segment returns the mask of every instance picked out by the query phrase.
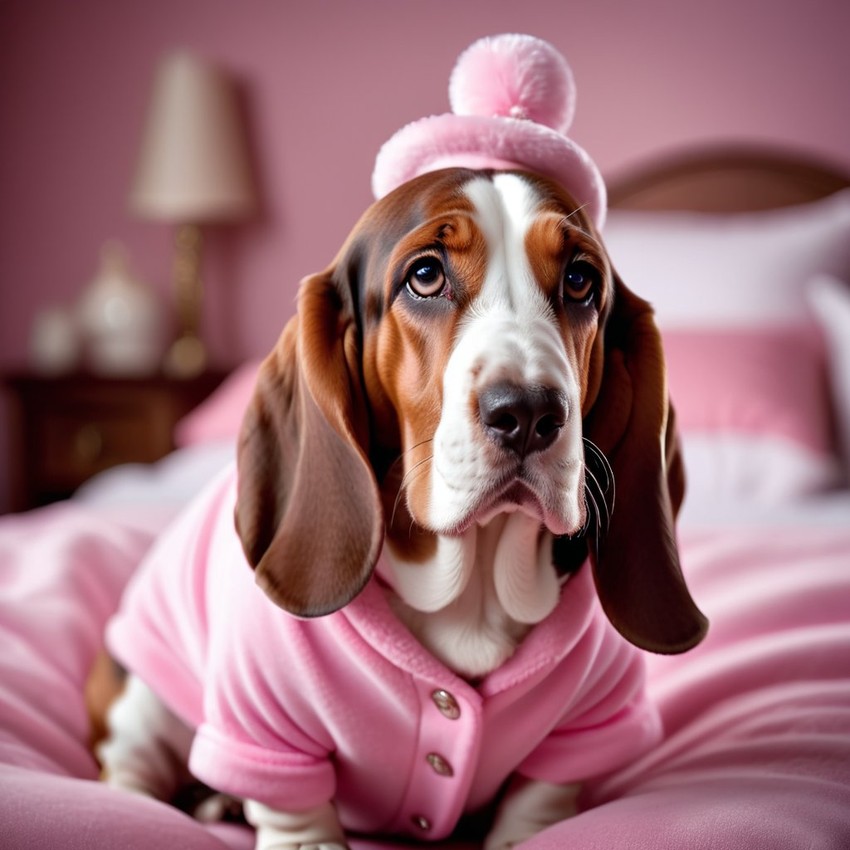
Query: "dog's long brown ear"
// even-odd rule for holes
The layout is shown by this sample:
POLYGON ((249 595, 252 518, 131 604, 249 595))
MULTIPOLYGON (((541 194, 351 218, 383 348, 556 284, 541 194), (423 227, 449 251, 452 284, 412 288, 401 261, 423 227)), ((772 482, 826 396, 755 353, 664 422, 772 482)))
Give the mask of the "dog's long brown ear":
POLYGON ((278 343, 261 367, 254 395, 243 420, 238 449, 238 493, 235 522, 247 559, 256 570, 258 583, 275 603, 298 616, 319 616, 337 610, 351 600, 367 582, 379 554, 383 537, 383 522, 376 482, 367 456, 368 424, 360 374, 359 343, 350 294, 335 285, 332 271, 305 279, 300 288, 298 314, 287 325, 278 343))
POLYGON ((619 279, 615 279, 614 303, 605 328, 603 373, 598 395, 585 421, 585 433, 607 456, 613 468, 616 498, 608 530, 590 545, 597 589, 602 605, 613 624, 632 644, 657 653, 681 653, 703 640, 708 624, 689 594, 680 567, 674 522, 684 494, 684 475, 672 409, 668 398, 662 345, 650 305, 630 292, 619 279))

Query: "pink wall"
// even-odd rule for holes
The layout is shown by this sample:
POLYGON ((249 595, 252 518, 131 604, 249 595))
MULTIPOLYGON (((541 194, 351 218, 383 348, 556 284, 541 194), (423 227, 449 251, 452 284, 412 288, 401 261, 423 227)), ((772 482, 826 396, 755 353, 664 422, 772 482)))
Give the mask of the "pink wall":
MULTIPOLYGON (((93 273, 99 247, 107 237, 124 240, 141 275, 164 294, 168 293, 169 233, 163 227, 131 218, 127 198, 152 71, 158 57, 170 49, 187 46, 223 63, 241 78, 263 194, 263 213, 254 223, 209 236, 206 271, 208 298, 207 331, 217 358, 227 365, 266 351, 291 312, 297 279, 327 264, 369 198, 369 178, 376 149, 404 122, 447 109, 447 75, 459 51, 481 34, 519 30, 547 37, 569 57, 578 81, 579 101, 574 136, 609 174, 647 156, 685 144, 713 140, 762 140, 800 145, 850 166, 850 121, 846 89, 850 74, 850 6, 843 0, 813 0, 805 5, 784 0, 573 0, 316 0, 295 3, 278 0, 119 0, 4 0, 0 14, 0 369, 24 362, 32 315, 47 303, 72 303, 93 273)), ((0 511, 4 505, 5 459, 0 460, 0 511)))

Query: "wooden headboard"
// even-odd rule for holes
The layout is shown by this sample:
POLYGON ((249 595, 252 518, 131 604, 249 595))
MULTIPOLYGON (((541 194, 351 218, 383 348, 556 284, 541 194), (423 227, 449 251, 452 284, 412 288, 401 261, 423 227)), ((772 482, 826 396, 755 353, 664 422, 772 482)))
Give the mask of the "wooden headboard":
POLYGON ((750 212, 810 202, 850 186, 850 170, 797 152, 774 148, 738 147, 710 147, 656 159, 643 166, 626 171, 607 180, 610 208, 630 210, 724 212, 750 212))

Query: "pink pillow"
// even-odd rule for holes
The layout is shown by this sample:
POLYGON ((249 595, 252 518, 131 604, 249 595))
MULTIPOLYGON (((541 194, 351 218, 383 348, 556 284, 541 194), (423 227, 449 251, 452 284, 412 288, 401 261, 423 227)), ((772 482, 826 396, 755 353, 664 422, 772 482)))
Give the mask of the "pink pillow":
POLYGON ((252 396, 260 363, 259 359, 244 363, 228 376, 208 398, 180 420, 175 428, 175 444, 181 448, 206 442, 225 441, 233 441, 237 437, 245 409, 252 396))
POLYGON ((728 501, 732 500, 775 504, 835 486, 841 473, 836 459, 825 355, 822 342, 813 327, 801 326, 736 329, 677 329, 663 332, 670 391, 681 433, 692 498, 728 501))
POLYGON ((703 329, 663 331, 670 391, 676 408, 679 427, 686 431, 716 432, 732 431, 753 436, 770 435, 794 442, 819 453, 829 454, 832 446, 832 433, 829 414, 829 393, 822 342, 813 330, 803 326, 716 330, 703 329))

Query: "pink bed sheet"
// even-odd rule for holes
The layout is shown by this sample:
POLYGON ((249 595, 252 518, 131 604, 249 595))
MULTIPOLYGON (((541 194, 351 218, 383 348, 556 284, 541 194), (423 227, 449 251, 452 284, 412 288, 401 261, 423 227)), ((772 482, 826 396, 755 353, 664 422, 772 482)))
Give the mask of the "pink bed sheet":
MULTIPOLYGON (((683 543, 685 564, 694 593, 713 621, 710 636, 702 646, 684 657, 650 659, 651 688, 663 711, 667 737, 658 749, 620 773, 588 783, 582 814, 543 833, 525 845, 526 850, 589 850, 593 848, 644 850, 850 848, 850 529, 810 529, 791 531, 743 530, 688 534, 683 543)), ((73 503, 0 519, 0 845, 5 848, 175 848, 209 850, 251 847, 249 831, 231 827, 206 828, 168 806, 113 790, 96 782, 97 768, 84 743, 88 733, 82 686, 101 639, 102 629, 132 571, 149 544, 161 518, 142 523, 73 503)), ((392 846, 368 841, 353 842, 357 850, 392 846)))

